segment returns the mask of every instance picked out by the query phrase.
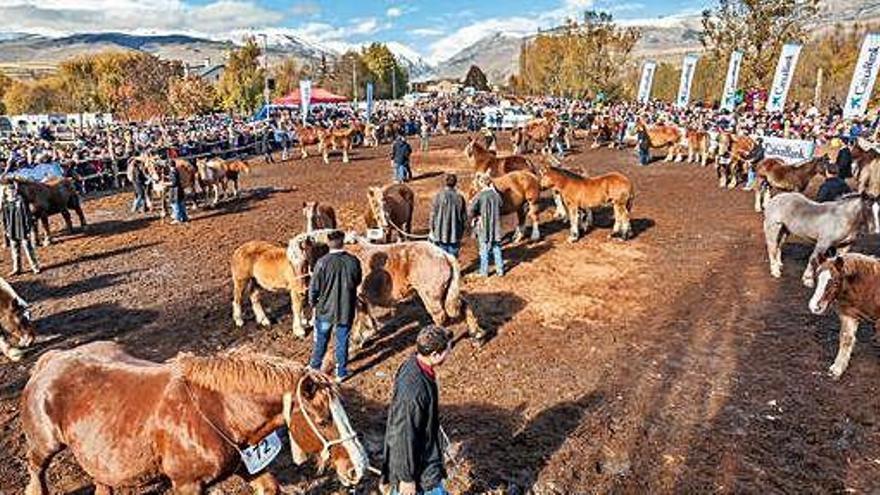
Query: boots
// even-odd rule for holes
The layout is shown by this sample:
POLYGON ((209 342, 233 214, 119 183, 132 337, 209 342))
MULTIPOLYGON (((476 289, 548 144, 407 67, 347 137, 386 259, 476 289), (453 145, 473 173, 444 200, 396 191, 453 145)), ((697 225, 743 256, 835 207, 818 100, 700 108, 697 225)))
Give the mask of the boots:
POLYGON ((10 250, 12 265, 12 269, 7 276, 13 276, 17 275, 21 273, 20 264, 21 253, 20 252, 20 243, 17 241, 12 241, 10 246, 10 250))

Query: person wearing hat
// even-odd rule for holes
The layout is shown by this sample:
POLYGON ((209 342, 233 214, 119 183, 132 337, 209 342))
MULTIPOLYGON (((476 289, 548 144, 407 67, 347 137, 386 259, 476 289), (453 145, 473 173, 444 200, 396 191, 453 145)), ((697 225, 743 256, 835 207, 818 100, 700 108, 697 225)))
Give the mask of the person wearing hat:
POLYGON ((504 270, 501 246, 502 235, 501 228, 501 218, 502 200, 501 196, 494 186, 488 174, 478 174, 477 179, 478 183, 482 189, 470 206, 470 214, 473 219, 478 240, 480 261, 480 274, 486 278, 489 273, 489 261, 490 251, 494 258, 495 268, 498 276, 504 276, 504 270))
POLYGON ((450 354, 453 337, 452 332, 439 326, 429 325, 420 331, 416 340, 416 352, 406 359, 396 373, 386 426, 381 484, 383 492, 402 495, 444 495, 448 494, 443 483, 447 475, 443 461, 445 445, 440 425, 439 402, 439 390, 437 382, 437 369, 445 363, 450 354))
POLYGON ((312 369, 320 370, 327 350, 331 332, 335 330, 335 346, 336 378, 337 382, 342 382, 350 376, 347 367, 350 330, 355 317, 357 300, 357 290, 362 280, 362 269, 358 258, 344 251, 344 233, 335 229, 327 235, 330 252, 319 259, 314 268, 309 286, 309 301, 315 312, 315 337, 313 350, 309 365, 312 369))
POLYGON ((12 269, 9 275, 13 276, 21 273, 21 248, 24 248, 25 254, 31 269, 34 274, 40 273, 40 266, 36 254, 32 236, 35 226, 29 202, 20 189, 19 183, 13 179, 3 190, 3 218, 6 246, 10 248, 12 263, 12 269))

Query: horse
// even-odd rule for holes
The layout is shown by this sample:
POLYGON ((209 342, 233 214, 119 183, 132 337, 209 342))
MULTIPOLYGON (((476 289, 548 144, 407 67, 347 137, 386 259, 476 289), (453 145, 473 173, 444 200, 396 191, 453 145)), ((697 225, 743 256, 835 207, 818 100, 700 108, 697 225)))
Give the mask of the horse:
MULTIPOLYGON (((536 241, 540 239, 540 235, 538 215, 541 189, 540 179, 535 175, 527 171, 518 170, 490 179, 502 198, 502 215, 517 213, 517 225, 513 239, 514 244, 523 238, 526 226, 527 218, 532 220, 532 229, 531 240, 536 241)), ((480 173, 474 177, 468 197, 472 200, 480 191, 480 173)))
POLYGON ((49 222, 49 217, 56 214, 61 214, 69 234, 73 233, 72 219, 69 210, 73 210, 77 214, 81 229, 85 228, 87 224, 81 205, 81 201, 73 180, 69 178, 57 178, 42 182, 33 181, 25 178, 14 176, 16 177, 4 177, 0 182, 0 206, 6 193, 1 188, 10 187, 10 182, 15 182, 20 192, 28 201, 31 214, 36 221, 33 230, 34 242, 39 243, 39 226, 42 225, 45 236, 42 241, 43 247, 51 244, 52 240, 49 222))
MULTIPOLYGON (((471 337, 478 343, 485 335, 461 292, 461 272, 457 259, 432 243, 425 241, 415 241, 384 245, 373 244, 358 236, 347 236, 350 243, 345 249, 358 258, 363 268, 364 276, 359 290, 358 311, 363 311, 366 318, 357 318, 352 333, 354 345, 358 346, 370 339, 378 328, 371 313, 373 306, 391 308, 413 296, 418 296, 436 324, 444 326, 458 319, 464 319, 471 337), (359 324, 363 320, 367 325, 359 324)), ((302 243, 298 240, 308 236, 317 245, 326 245, 326 231, 317 231, 309 234, 303 234, 291 240, 291 249, 295 251, 302 243)), ((305 252, 291 256, 307 256, 305 252)))
POLYGON ((306 322, 310 320, 305 311, 308 305, 306 299, 311 272, 319 258, 327 252, 326 247, 317 246, 307 237, 298 240, 298 245, 285 248, 266 241, 248 241, 234 251, 231 260, 230 268, 233 285, 233 321, 237 327, 242 327, 244 323, 241 304, 245 294, 249 296, 256 320, 259 325, 267 327, 271 324, 260 302, 260 290, 277 291, 285 291, 291 296, 292 329, 295 336, 304 337, 306 333, 306 322))
POLYGON ((814 176, 823 172, 827 159, 824 155, 795 165, 789 165, 779 159, 773 158, 766 158, 756 165, 757 188, 755 186, 755 212, 762 212, 766 203, 770 199, 772 191, 798 192, 802 194, 814 176))
POLYGON ((19 362, 23 355, 21 349, 29 346, 35 341, 35 335, 29 309, 29 304, 17 294, 10 284, 0 277, 0 350, 11 362, 19 362), (4 330, 13 343, 9 343, 3 333, 4 330))
POLYGON ((679 147, 682 142, 683 137, 680 129, 676 127, 667 125, 657 125, 649 127, 641 120, 637 124, 637 129, 642 129, 647 133, 648 137, 649 147, 654 149, 667 148, 667 155, 665 159, 666 162, 672 162, 678 153, 679 147))
MULTIPOLYGON (((316 455, 320 469, 331 463, 343 485, 356 486, 367 469, 367 455, 348 419, 337 389, 328 377, 289 360, 266 355, 218 355, 205 357, 183 354, 163 363, 138 359, 126 353, 118 343, 101 341, 66 350, 52 350, 43 355, 35 365, 21 397, 21 420, 27 443, 28 495, 48 494, 46 470, 52 458, 67 447, 76 461, 94 481, 96 495, 109 495, 114 488, 131 486, 161 476, 169 478, 174 493, 191 494, 203 493, 205 485, 233 474, 243 460, 242 446, 255 445, 265 439, 281 447, 275 430, 287 426, 294 463, 300 465, 316 455)), ((257 493, 277 493, 278 485, 269 472, 249 477, 257 493)))
POLYGON ((880 259, 860 254, 837 254, 835 250, 830 249, 824 255, 824 259, 817 268, 817 282, 815 291, 809 302, 808 306, 812 313, 819 315, 825 314, 832 304, 836 303, 840 325, 838 353, 829 371, 832 378, 839 379, 847 368, 855 340, 855 335, 860 321, 865 321, 876 325, 880 317, 880 259))
POLYGON ((695 129, 688 129, 685 134, 685 140, 687 144, 687 163, 698 163, 703 167, 707 166, 711 152, 712 142, 710 134, 706 131, 695 129))
POLYGON ((502 157, 497 157, 496 154, 490 151, 475 137, 471 137, 468 142, 465 148, 465 153, 476 173, 487 173, 492 177, 496 177, 504 175, 511 172, 520 170, 535 173, 536 171, 532 163, 525 157, 518 155, 514 155, 502 157))
POLYGON ((540 152, 543 154, 551 154, 551 141, 552 133, 556 123, 556 119, 555 115, 551 114, 546 117, 532 120, 526 123, 525 127, 517 127, 513 133, 513 139, 515 144, 514 153, 516 155, 529 152, 531 143, 534 142, 541 145, 540 152))
POLYGON ((312 201, 313 202, 303 202, 303 212, 305 219, 306 231, 311 232, 315 230, 326 229, 337 229, 337 224, 335 211, 331 206, 312 201))
POLYGON ((630 219, 635 193, 633 183, 623 174, 613 172, 595 177, 584 177, 559 167, 549 166, 542 170, 541 187, 554 189, 561 196, 570 224, 570 242, 576 242, 580 236, 581 211, 585 214, 585 230, 588 230, 592 222, 592 209, 611 204, 614 211, 614 225, 610 237, 618 236, 626 241, 633 236, 630 219))
POLYGON ((370 122, 366 122, 364 126, 364 146, 373 148, 378 147, 379 143, 378 127, 370 122))
POLYGON ((319 149, 321 142, 320 135, 321 129, 312 126, 296 125, 294 126, 302 159, 308 158, 307 148, 306 147, 310 145, 319 145, 319 149))
POLYGON ((250 173, 250 168, 245 161, 239 159, 227 161, 221 158, 214 158, 206 160, 202 159, 197 160, 197 165, 198 177, 202 188, 205 192, 206 196, 213 192, 213 198, 209 206, 215 207, 219 202, 221 195, 225 198, 228 192, 229 185, 232 185, 232 191, 233 197, 238 197, 240 193, 240 188, 239 181, 241 173, 250 173))
POLYGON ((165 218, 170 208, 167 178, 171 167, 175 167, 179 174, 181 186, 184 192, 188 190, 194 207, 199 208, 195 197, 199 183, 198 170, 186 159, 174 159, 169 162, 162 161, 156 157, 148 156, 142 158, 143 170, 151 181, 153 190, 159 197, 160 205, 160 217, 165 218))
POLYGON ((782 247, 790 234, 817 242, 802 277, 803 284, 808 287, 813 287, 815 279, 815 264, 819 255, 831 247, 846 249, 854 242, 873 216, 875 232, 880 234, 880 205, 875 198, 857 194, 850 194, 835 202, 818 203, 809 199, 802 194, 789 192, 780 194, 767 201, 763 226, 769 259, 771 277, 780 278, 782 273, 782 247))
POLYGON ((367 193, 368 207, 364 213, 364 218, 367 228, 374 229, 380 228, 383 232, 386 242, 394 238, 401 242, 411 236, 413 215, 415 202, 415 196, 412 190, 406 184, 391 184, 383 187, 369 187, 367 193))
POLYGON ((354 136, 360 131, 354 127, 339 129, 327 129, 319 132, 320 146, 324 163, 329 165, 329 154, 330 150, 341 150, 343 158, 342 163, 349 164, 349 153, 353 144, 354 136))
POLYGON ((861 175, 861 171, 871 163, 880 158, 880 152, 872 143, 861 138, 859 138, 851 148, 851 152, 853 167, 852 173, 855 178, 859 179, 861 175))

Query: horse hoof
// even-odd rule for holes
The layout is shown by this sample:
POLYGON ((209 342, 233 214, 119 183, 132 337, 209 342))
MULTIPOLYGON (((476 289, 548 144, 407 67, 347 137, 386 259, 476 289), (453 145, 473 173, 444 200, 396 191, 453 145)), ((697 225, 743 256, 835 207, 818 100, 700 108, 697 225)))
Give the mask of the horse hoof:
POLYGON ((271 323, 269 319, 267 318, 265 318, 257 321, 260 326, 266 327, 270 327, 271 325, 271 323))
POLYGON ((305 329, 293 329, 293 333, 295 337, 299 339, 303 339, 306 337, 306 333, 305 329))
POLYGON ((244 326, 244 321, 241 319, 234 319, 234 323, 236 327, 240 328, 244 326))
POLYGON ((577 242, 579 238, 578 237, 574 237, 570 236, 568 238, 568 242, 571 243, 575 243, 577 242))

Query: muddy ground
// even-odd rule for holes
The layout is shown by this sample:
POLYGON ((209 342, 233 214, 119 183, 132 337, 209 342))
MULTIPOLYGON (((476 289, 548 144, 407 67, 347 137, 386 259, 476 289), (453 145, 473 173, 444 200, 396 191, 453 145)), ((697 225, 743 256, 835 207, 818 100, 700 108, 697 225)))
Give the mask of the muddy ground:
MULTIPOLYGON (((748 193, 718 189, 711 170, 659 162, 638 168, 631 152, 592 150, 582 147, 565 162, 592 174, 618 169, 636 181, 635 240, 625 243, 608 239, 608 221, 575 244, 568 244, 566 226, 553 221, 549 205, 542 214, 544 240, 505 247, 509 273, 505 278, 467 278, 465 286, 482 324, 494 330, 491 340, 479 350, 463 339, 440 375, 442 420, 458 449, 450 487, 458 493, 871 493, 880 488, 880 352, 869 327, 862 330, 849 369, 839 383, 825 376, 837 348, 837 317, 813 317, 806 308, 810 293, 799 281, 810 249, 797 245, 786 247, 784 277, 778 281, 769 277, 760 222, 748 193)), ((102 339, 116 339, 137 356, 160 360, 184 351, 207 353, 243 346, 305 361, 311 346, 291 336, 286 296, 273 296, 269 305, 277 322, 267 331, 250 320, 243 330, 232 327, 228 259, 237 245, 256 238, 283 243, 302 228, 301 202, 318 199, 335 205, 342 226, 360 229, 366 186, 387 183, 391 175, 387 147, 356 150, 352 164, 324 166, 317 158, 257 167, 243 181, 245 196, 213 210, 193 212, 194 222, 179 228, 127 212, 131 194, 120 194, 87 201, 88 229, 39 252, 46 272, 14 279, 14 285, 34 306, 42 341, 19 363, 0 362, 0 493, 22 493, 26 480, 17 399, 35 359, 43 352, 102 339)), ((416 327, 429 321, 421 305, 414 301, 384 316, 385 331, 375 344, 354 357, 355 378, 343 386, 352 419, 377 464, 393 373, 411 351, 416 327)), ((418 231, 424 231, 431 197, 440 186, 443 170, 457 170, 469 182, 461 135, 433 139, 430 153, 414 155, 418 231)), ((289 493, 327 493, 342 490, 332 476, 316 477, 313 468, 293 468, 284 459, 274 466, 289 493)), ((57 458, 49 472, 54 493, 92 493, 90 482, 67 455, 57 458)), ((234 477, 212 488, 214 493, 247 493, 240 478, 234 477)), ((463 254, 463 266, 472 271, 476 252, 470 240, 463 254)), ((130 493, 164 493, 167 487, 159 482, 130 493)), ((877 243, 864 242, 861 250, 875 252, 877 243)), ((8 270, 8 256, 3 254, 0 269, 8 270)))

